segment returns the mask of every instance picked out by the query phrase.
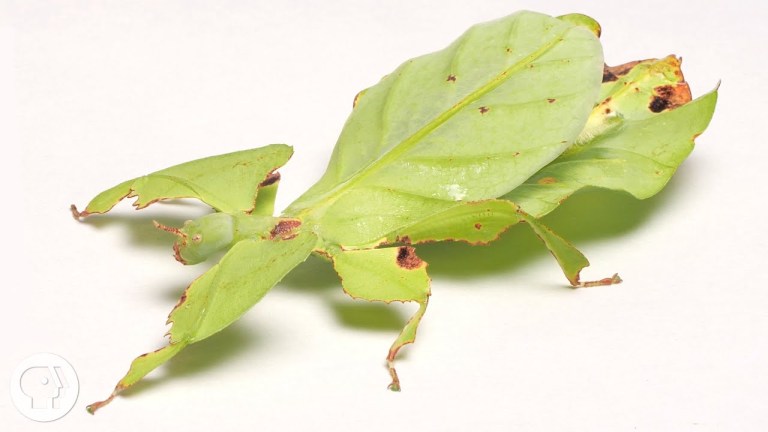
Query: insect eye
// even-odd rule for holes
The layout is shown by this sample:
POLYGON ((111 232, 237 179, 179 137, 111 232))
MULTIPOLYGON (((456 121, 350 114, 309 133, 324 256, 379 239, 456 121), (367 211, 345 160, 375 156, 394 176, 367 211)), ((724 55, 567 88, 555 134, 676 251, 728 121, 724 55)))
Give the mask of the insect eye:
POLYGON ((200 243, 202 240, 202 235, 200 234, 196 234, 192 237, 192 241, 196 243, 200 243))

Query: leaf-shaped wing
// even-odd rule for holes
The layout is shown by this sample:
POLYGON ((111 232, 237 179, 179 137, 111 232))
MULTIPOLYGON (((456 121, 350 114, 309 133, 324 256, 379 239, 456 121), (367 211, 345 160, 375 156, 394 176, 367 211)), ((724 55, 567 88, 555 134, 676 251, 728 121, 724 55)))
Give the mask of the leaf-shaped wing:
POLYGON ((593 282, 579 282, 579 271, 589 264, 585 257, 565 240, 558 236, 536 219, 554 209, 574 191, 587 186, 596 186, 628 191, 638 198, 647 198, 662 189, 677 167, 692 149, 694 137, 703 132, 712 116, 717 96, 715 91, 692 102, 689 89, 683 78, 678 58, 671 56, 661 60, 647 60, 605 69, 600 102, 595 107, 577 142, 562 155, 502 199, 463 203, 389 233, 385 242, 416 243, 431 241, 456 240, 477 244, 487 243, 494 240, 509 227, 523 221, 527 222, 555 257, 569 280, 575 286, 589 286, 620 282, 618 276, 593 282))
POLYGON ((200 159, 184 163, 124 182, 97 195, 81 213, 73 206, 73 214, 78 217, 107 212, 122 199, 136 197, 134 205, 138 210, 158 201, 179 198, 196 198, 219 211, 230 213, 248 212, 254 209, 258 189, 260 184, 271 179, 270 173, 286 163, 292 154, 292 147, 281 144, 274 144, 263 147, 200 159))
POLYGON ((238 319, 290 271, 307 258, 317 243, 317 237, 311 232, 300 232, 288 239, 248 239, 240 241, 229 250, 222 260, 193 282, 185 291, 169 316, 168 322, 172 324, 169 345, 151 353, 141 355, 132 362, 128 372, 118 383, 108 399, 89 405, 88 410, 92 413, 109 402, 119 393, 171 358, 187 345, 204 339, 223 329, 238 319))
POLYGON ((513 189, 571 145, 583 126, 597 98, 603 64, 600 43, 589 29, 555 18, 531 12, 521 12, 499 20, 474 26, 446 49, 407 62, 360 95, 338 141, 326 174, 317 184, 287 209, 285 215, 315 222, 323 239, 348 246, 370 246, 393 230, 453 206, 457 201, 495 198, 513 189))
POLYGON ((524 220, 523 214, 540 217, 557 207, 569 195, 582 187, 597 186, 626 191, 641 199, 649 197, 661 189, 693 147, 693 138, 704 131, 712 116, 717 96, 715 91, 691 102, 690 90, 683 79, 679 59, 670 56, 664 59, 639 61, 605 69, 600 102, 595 107, 586 126, 573 146, 501 200, 491 200, 463 203, 389 233, 386 242, 417 243, 428 241, 459 240, 475 244, 492 242, 508 227, 524 220))
POLYGON ((553 210, 567 197, 583 187, 592 186, 625 191, 640 199, 648 198, 662 189, 682 162, 694 148, 694 138, 706 129, 712 117, 717 99, 717 91, 711 92, 693 101, 680 69, 680 60, 670 56, 664 59, 635 62, 623 67, 606 68, 607 81, 602 85, 601 97, 577 143, 514 190, 502 197, 516 203, 532 216, 539 217, 553 210))

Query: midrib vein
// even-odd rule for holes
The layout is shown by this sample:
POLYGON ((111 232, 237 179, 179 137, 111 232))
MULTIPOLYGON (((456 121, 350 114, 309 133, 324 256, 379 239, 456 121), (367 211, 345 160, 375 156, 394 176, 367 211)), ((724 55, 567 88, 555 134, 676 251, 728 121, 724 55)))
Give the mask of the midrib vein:
POLYGON ((303 209, 295 216, 300 216, 329 206, 357 184, 376 171, 382 166, 390 163, 408 151, 422 139, 447 121, 467 106, 499 86, 515 73, 522 69, 551 50, 564 40, 564 36, 574 28, 569 28, 548 41, 538 49, 501 72, 487 83, 471 93, 447 110, 429 122, 407 138, 364 168, 359 171, 347 180, 325 194, 325 198, 318 200, 311 206, 303 209))

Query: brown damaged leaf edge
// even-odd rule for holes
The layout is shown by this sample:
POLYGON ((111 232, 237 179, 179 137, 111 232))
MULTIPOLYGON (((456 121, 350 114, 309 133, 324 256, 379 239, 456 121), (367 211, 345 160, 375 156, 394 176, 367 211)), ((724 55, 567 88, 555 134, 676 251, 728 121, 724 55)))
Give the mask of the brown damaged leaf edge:
POLYGON ((414 247, 408 246, 401 246, 399 248, 397 258, 396 258, 398 266, 405 269, 412 270, 421 267, 425 262, 416 255, 414 247))
MULTIPOLYGON (((109 210, 89 212, 86 210, 79 212, 75 204, 70 205, 70 210, 77 221, 85 217, 97 214, 105 214, 121 201, 127 198, 135 198, 139 196, 134 189, 130 189, 128 193, 124 195, 116 201, 109 210)), ((137 202, 132 203, 131 206, 135 207, 135 210, 141 210, 149 206, 158 202, 174 199, 195 198, 191 196, 181 196, 183 197, 164 198, 160 198, 149 201, 143 205, 142 205, 137 202)))
POLYGON ((395 240, 395 243, 401 243, 406 245, 410 245, 412 243, 410 237, 407 235, 403 235, 405 236, 397 236, 395 240))
POLYGON ((667 85, 659 86, 654 88, 654 95, 649 105, 649 109, 656 114, 667 109, 673 109, 683 105, 691 101, 692 97, 688 84, 684 81, 682 81, 673 86, 674 85, 667 85))
POLYGON ((265 179, 260 183, 258 187, 261 188, 272 185, 280 181, 281 177, 280 173, 276 171, 274 171, 269 173, 265 179))
POLYGON ((353 100, 352 107, 353 109, 358 105, 359 101, 363 94, 364 94, 365 90, 362 90, 356 94, 353 100))
MULTIPOLYGON (((72 215, 75 220, 79 221, 83 218, 87 217, 93 214, 101 214, 97 212, 92 213, 85 210, 81 212, 77 208, 75 204, 70 204, 70 210, 72 215)), ((125 195, 120 198, 117 202, 121 201, 132 196, 131 194, 134 192, 131 188, 125 195)))
MULTIPOLYGON (((187 294, 189 287, 187 287, 181 296, 172 310, 173 311, 177 310, 186 300, 187 298, 187 294)), ((166 324, 170 324, 171 323, 170 316, 169 314, 169 317, 166 322, 166 324)))
MULTIPOLYGON (((189 291, 192 286, 194 282, 187 285, 187 286, 167 317, 165 324, 169 325, 173 324, 172 315, 178 310, 182 307, 187 300, 189 291)), ((170 338, 171 334, 170 328, 164 335, 170 338)), ((171 345, 176 341, 170 340, 169 341, 171 345)), ((159 351, 164 348, 159 349, 154 351, 155 352, 159 351)))
MULTIPOLYGON (((88 211, 88 207, 91 203, 86 206, 86 210, 79 211, 74 203, 70 205, 70 211, 74 219, 79 221, 86 217, 96 214, 104 214, 111 210, 117 204, 127 198, 135 198, 140 196, 132 186, 127 193, 116 199, 110 207, 102 211, 88 211)), ((200 196, 188 196, 160 197, 149 201, 142 205, 138 203, 138 199, 131 204, 136 210, 140 210, 158 202, 179 199, 196 199, 205 202, 200 196)), ((271 185, 280 180, 280 174, 276 171, 283 165, 278 165, 271 169, 262 181, 258 185, 259 188, 271 185)), ((256 209, 255 200, 250 208, 243 211, 249 215, 256 209)), ((150 174, 146 176, 138 177, 132 181, 145 177, 154 175, 150 174)))
POLYGON ((603 83, 608 82, 612 82, 617 80, 621 77, 625 75, 635 66, 646 60, 638 60, 629 62, 619 65, 611 67, 606 64, 604 66, 602 81, 603 83))

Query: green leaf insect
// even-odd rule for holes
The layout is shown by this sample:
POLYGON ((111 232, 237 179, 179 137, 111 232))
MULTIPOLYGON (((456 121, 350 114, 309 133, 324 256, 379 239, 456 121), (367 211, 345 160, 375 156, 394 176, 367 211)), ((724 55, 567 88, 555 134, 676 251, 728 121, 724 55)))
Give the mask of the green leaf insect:
POLYGON ((401 390, 394 362, 401 347, 414 341, 431 294, 427 264, 417 256, 415 246, 423 242, 456 241, 486 245, 514 224, 527 223, 556 259, 573 288, 621 283, 618 274, 595 281, 580 281, 579 273, 589 262, 575 247, 539 221, 578 189, 596 187, 624 191, 642 200, 659 192, 694 147, 694 138, 705 130, 715 110, 717 89, 693 100, 677 57, 636 61, 609 68, 603 61, 599 25, 589 17, 576 14, 556 17, 530 12, 521 12, 472 27, 445 49, 409 60, 357 96, 323 177, 278 216, 273 216, 280 169, 292 155, 292 148, 279 144, 187 162, 121 183, 95 197, 82 212, 72 207, 76 219, 107 212, 123 198, 134 198, 138 210, 163 199, 196 198, 216 211, 178 227, 156 226, 177 236, 173 247, 177 261, 192 265, 223 253, 221 260, 189 285, 168 317, 169 344, 135 359, 108 399, 89 405, 91 414, 187 346, 211 336, 237 320, 287 274, 312 253, 329 259, 349 297, 381 302, 413 302, 419 306, 390 347, 386 358, 393 391, 401 390))

